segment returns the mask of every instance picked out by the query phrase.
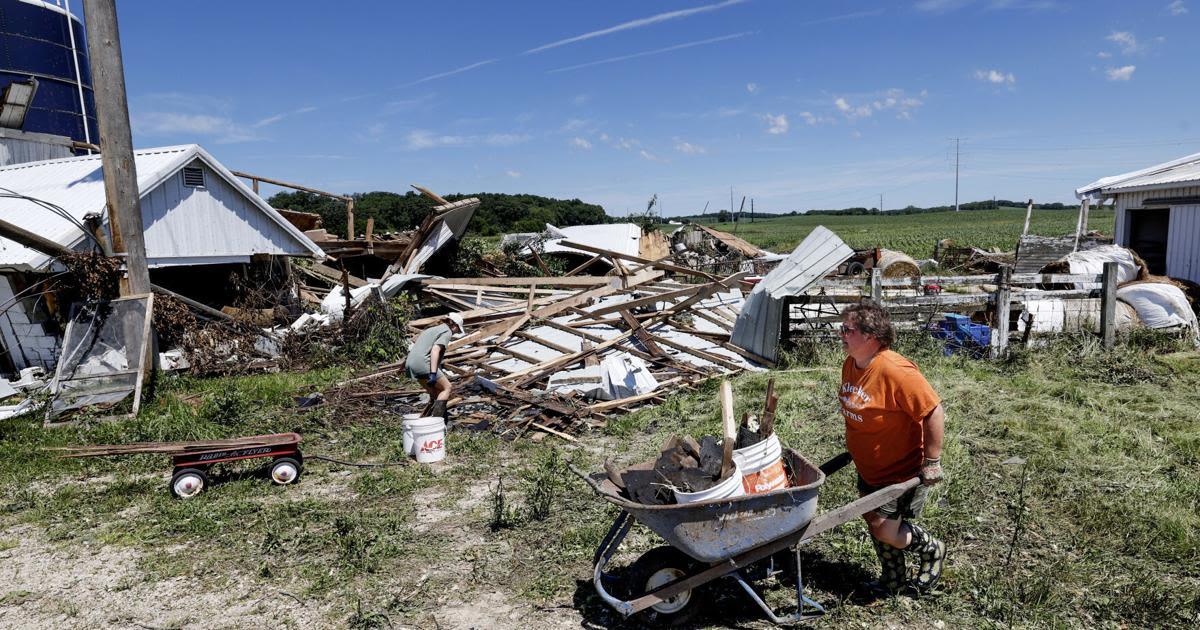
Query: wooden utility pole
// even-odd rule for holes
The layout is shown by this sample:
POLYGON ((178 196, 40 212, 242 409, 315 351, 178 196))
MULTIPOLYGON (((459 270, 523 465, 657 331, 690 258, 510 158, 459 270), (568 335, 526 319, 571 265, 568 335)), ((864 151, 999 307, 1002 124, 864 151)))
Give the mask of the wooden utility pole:
POLYGON ((147 267, 143 225, 132 142, 116 12, 115 0, 84 0, 84 5, 88 50, 92 69, 96 114, 99 126, 103 173, 114 256, 123 254, 127 274, 121 283, 121 295, 150 294, 151 288, 147 267))
POLYGON ((1028 234, 1033 206, 1033 200, 1032 198, 1028 200, 1027 209, 1025 220, 1021 236, 1023 237, 1028 234))
POLYGON ((1009 328, 1011 309, 1011 290, 1012 266, 1005 265, 1000 268, 998 276, 998 286, 995 297, 994 326, 993 330, 997 338, 992 345, 994 358, 1004 358, 1008 352, 1009 328))
POLYGON ((1103 266, 1101 301, 1101 316, 1100 321, 1102 344, 1105 350, 1114 348, 1116 336, 1116 308, 1118 264, 1114 262, 1105 262, 1103 266))

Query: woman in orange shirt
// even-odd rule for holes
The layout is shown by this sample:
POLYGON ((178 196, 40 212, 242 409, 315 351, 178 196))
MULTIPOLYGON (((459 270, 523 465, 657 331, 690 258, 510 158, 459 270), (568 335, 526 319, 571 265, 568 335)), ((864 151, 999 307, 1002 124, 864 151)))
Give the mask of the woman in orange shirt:
POLYGON ((847 447, 858 470, 860 495, 919 476, 923 483, 895 500, 864 515, 883 568, 877 586, 893 594, 909 583, 904 552, 916 554, 919 566, 911 585, 923 592, 932 589, 939 580, 946 551, 945 545, 911 520, 920 517, 929 487, 943 480, 940 462, 944 430, 944 412, 937 394, 912 362, 890 349, 895 337, 888 315, 878 303, 867 300, 844 311, 840 337, 848 356, 843 365, 839 398, 845 423, 847 447))

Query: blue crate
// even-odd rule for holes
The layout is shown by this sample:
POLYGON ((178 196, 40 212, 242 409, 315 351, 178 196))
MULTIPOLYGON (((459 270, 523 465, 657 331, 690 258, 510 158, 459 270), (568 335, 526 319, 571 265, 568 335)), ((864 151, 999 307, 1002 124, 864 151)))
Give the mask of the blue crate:
POLYGON ((945 340, 944 354, 948 356, 958 353, 966 353, 976 358, 981 358, 987 355, 990 348, 991 338, 991 328, 986 325, 971 322, 969 317, 953 313, 945 313, 944 319, 932 333, 937 338, 945 340))

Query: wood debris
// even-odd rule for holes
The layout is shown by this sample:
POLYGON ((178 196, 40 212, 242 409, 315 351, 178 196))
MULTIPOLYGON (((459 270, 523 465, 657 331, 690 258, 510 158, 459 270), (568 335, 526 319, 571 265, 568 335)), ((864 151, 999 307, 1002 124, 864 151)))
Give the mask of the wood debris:
MULTIPOLYGON (((422 280, 417 291, 421 302, 435 306, 437 314, 411 321, 412 334, 442 322, 446 312, 458 312, 467 328, 449 344, 441 367, 454 381, 449 413, 454 422, 514 437, 529 434, 568 440, 587 429, 604 426, 610 413, 623 413, 661 400, 663 392, 688 388, 710 378, 759 367, 729 342, 730 326, 742 304, 741 282, 746 273, 717 277, 667 263, 581 245, 612 263, 615 275, 601 276, 434 278, 422 280), (681 273, 704 281, 693 285, 665 278, 667 273, 681 273)), ((380 387, 379 398, 392 398, 419 411, 419 394, 400 400, 380 387)))

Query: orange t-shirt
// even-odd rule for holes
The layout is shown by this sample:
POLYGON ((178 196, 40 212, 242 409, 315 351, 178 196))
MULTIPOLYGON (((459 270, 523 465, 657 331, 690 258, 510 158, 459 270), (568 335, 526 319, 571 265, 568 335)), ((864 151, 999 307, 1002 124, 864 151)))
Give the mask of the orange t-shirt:
POLYGON ((919 474, 923 453, 923 421, 941 401, 915 364, 893 350, 881 350, 865 368, 860 370, 850 356, 844 361, 839 397, 845 422, 847 448, 852 456, 861 477, 870 485, 879 486, 905 481, 919 474))

